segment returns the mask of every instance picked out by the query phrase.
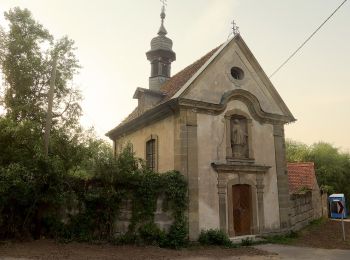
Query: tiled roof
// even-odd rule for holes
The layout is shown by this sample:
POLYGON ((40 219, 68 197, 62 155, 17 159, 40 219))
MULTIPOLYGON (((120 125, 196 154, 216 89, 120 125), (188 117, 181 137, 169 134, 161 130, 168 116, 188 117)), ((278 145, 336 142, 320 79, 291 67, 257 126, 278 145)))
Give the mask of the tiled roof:
MULTIPOLYGON (((160 104, 166 102, 180 90, 182 86, 184 86, 187 82, 213 55, 221 46, 221 45, 216 48, 212 50, 201 58, 195 62, 185 68, 170 78, 165 84, 161 86, 161 90, 165 95, 163 99, 161 100, 160 104)), ((129 122, 138 117, 141 115, 141 114, 137 106, 119 125, 118 127, 123 125, 129 122)))
POLYGON ((221 45, 216 48, 212 50, 201 58, 195 62, 185 68, 169 79, 165 84, 161 86, 161 90, 166 96, 163 101, 165 101, 169 99, 179 91, 186 83, 212 56, 221 46, 221 45))
POLYGON ((140 114, 138 107, 137 107, 118 125, 118 127, 125 124, 138 117, 140 114))
POLYGON ((306 188, 312 190, 317 183, 315 173, 314 167, 314 163, 312 162, 302 162, 298 163, 288 163, 287 165, 288 171, 289 189, 291 194, 296 193, 297 193, 302 189, 306 188))

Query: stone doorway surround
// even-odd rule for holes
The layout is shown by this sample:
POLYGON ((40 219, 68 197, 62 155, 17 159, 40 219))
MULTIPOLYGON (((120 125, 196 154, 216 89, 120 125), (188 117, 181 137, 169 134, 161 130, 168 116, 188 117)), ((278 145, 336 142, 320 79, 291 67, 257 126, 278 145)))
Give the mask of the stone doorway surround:
POLYGON ((264 194, 264 175, 272 166, 268 166, 255 164, 253 160, 227 160, 227 163, 212 163, 212 166, 218 174, 218 183, 219 207, 219 211, 220 229, 227 233, 229 236, 234 237, 235 233, 233 223, 232 194, 232 186, 239 184, 246 184, 251 186, 252 198, 252 223, 251 234, 259 234, 264 232, 264 206, 263 202, 264 194))

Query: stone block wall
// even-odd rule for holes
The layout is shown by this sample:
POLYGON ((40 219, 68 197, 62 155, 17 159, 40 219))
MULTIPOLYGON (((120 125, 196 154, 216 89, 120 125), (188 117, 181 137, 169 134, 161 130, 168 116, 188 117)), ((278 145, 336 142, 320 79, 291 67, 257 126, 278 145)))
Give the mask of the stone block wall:
POLYGON ((311 191, 306 191, 308 192, 298 194, 294 194, 290 195, 291 203, 291 222, 292 230, 298 230, 308 225, 311 221, 315 219, 314 214, 314 210, 312 202, 312 195, 313 195, 311 191))
POLYGON ((303 193, 290 194, 291 208, 291 229, 295 231, 300 229, 306 226, 313 220, 328 216, 327 205, 327 194, 321 194, 319 189, 314 190, 310 190, 303 193))
MULTIPOLYGON (((128 230, 132 215, 132 202, 130 199, 124 201, 120 210, 120 214, 118 219, 115 224, 115 231, 116 235, 125 234, 128 230)), ((156 211, 154 215, 154 221, 158 226, 161 230, 163 230, 168 231, 173 222, 173 217, 171 216, 171 212, 167 212, 163 211, 163 206, 164 200, 161 196, 157 201, 157 207, 156 211)))

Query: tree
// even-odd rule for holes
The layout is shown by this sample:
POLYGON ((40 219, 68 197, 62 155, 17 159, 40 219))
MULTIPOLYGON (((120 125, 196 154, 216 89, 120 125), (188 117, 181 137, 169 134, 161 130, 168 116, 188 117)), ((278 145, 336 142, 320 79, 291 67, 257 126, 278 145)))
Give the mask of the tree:
POLYGON ((315 162, 315 170, 318 183, 321 187, 326 189, 330 193, 336 192, 345 194, 347 198, 350 198, 350 154, 342 152, 337 147, 325 142, 319 142, 309 146, 303 143, 287 140, 286 145, 287 160, 290 162, 315 162))
POLYGON ((6 115, 0 118, 0 237, 6 237, 21 236, 26 233, 35 234, 38 238, 42 232, 42 223, 51 215, 57 220, 62 212, 61 207, 67 204, 67 198, 73 185, 68 184, 74 175, 92 175, 94 166, 99 158, 101 149, 109 153, 108 146, 89 132, 84 131, 80 126, 78 121, 81 114, 79 102, 81 98, 80 93, 72 86, 72 81, 79 68, 78 62, 74 52, 74 42, 66 37, 55 41, 47 29, 33 19, 30 12, 26 9, 15 8, 5 13, 5 17, 9 23, 9 31, 0 30, 0 67, 3 74, 4 84, 0 99, 6 111, 6 115), (46 115, 49 84, 54 58, 57 58, 57 68, 53 108, 53 127, 51 132, 50 153, 48 158, 43 155, 43 131, 46 115))
POLYGON ((81 109, 79 103, 81 97, 79 92, 73 87, 72 82, 73 77, 79 68, 78 61, 74 53, 74 42, 65 37, 55 41, 52 35, 39 23, 33 19, 29 10, 16 7, 5 13, 5 17, 9 24, 9 30, 7 33, 2 30, 2 36, 0 40, 0 63, 5 82, 5 89, 4 104, 7 116, 16 121, 29 120, 38 122, 43 124, 45 118, 47 106, 47 97, 50 79, 53 63, 53 58, 57 55, 57 71, 54 104, 54 126, 69 126, 76 125, 81 114, 81 109))
POLYGON ((298 162, 305 161, 305 160, 308 156, 310 152, 310 151, 309 147, 305 144, 289 139, 287 139, 286 142, 286 158, 288 162, 298 162))

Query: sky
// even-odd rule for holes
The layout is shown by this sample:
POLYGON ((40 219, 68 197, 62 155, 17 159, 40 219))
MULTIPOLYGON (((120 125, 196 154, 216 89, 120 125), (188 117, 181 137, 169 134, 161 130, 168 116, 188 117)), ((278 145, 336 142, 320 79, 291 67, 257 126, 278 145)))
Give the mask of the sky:
MULTIPOLYGON (((142 0, 132 1, 110 0, 0 0, 0 24, 5 24, 2 13, 16 6, 29 9, 35 19, 41 23, 57 38, 67 35, 74 40, 82 69, 73 83, 80 88, 84 97, 82 105, 84 112, 81 122, 85 127, 94 126, 100 137, 120 123, 133 109, 137 105, 137 101, 132 99, 136 87, 148 88, 148 78, 150 74, 150 65, 144 54, 150 49, 150 40, 155 37, 160 25, 160 14, 161 4, 159 0, 142 0)), ((320 25, 343 0, 190 0, 168 0, 165 24, 169 37, 174 41, 173 49, 177 55, 177 60, 171 65, 173 75, 225 41, 230 33, 233 19, 239 27, 241 35, 268 76, 320 25)), ((287 138, 310 144, 320 141, 326 141, 346 151, 350 151, 350 84, 349 80, 350 68, 350 2, 347 2, 299 53, 271 79, 272 82, 297 120, 285 127, 287 138)))

